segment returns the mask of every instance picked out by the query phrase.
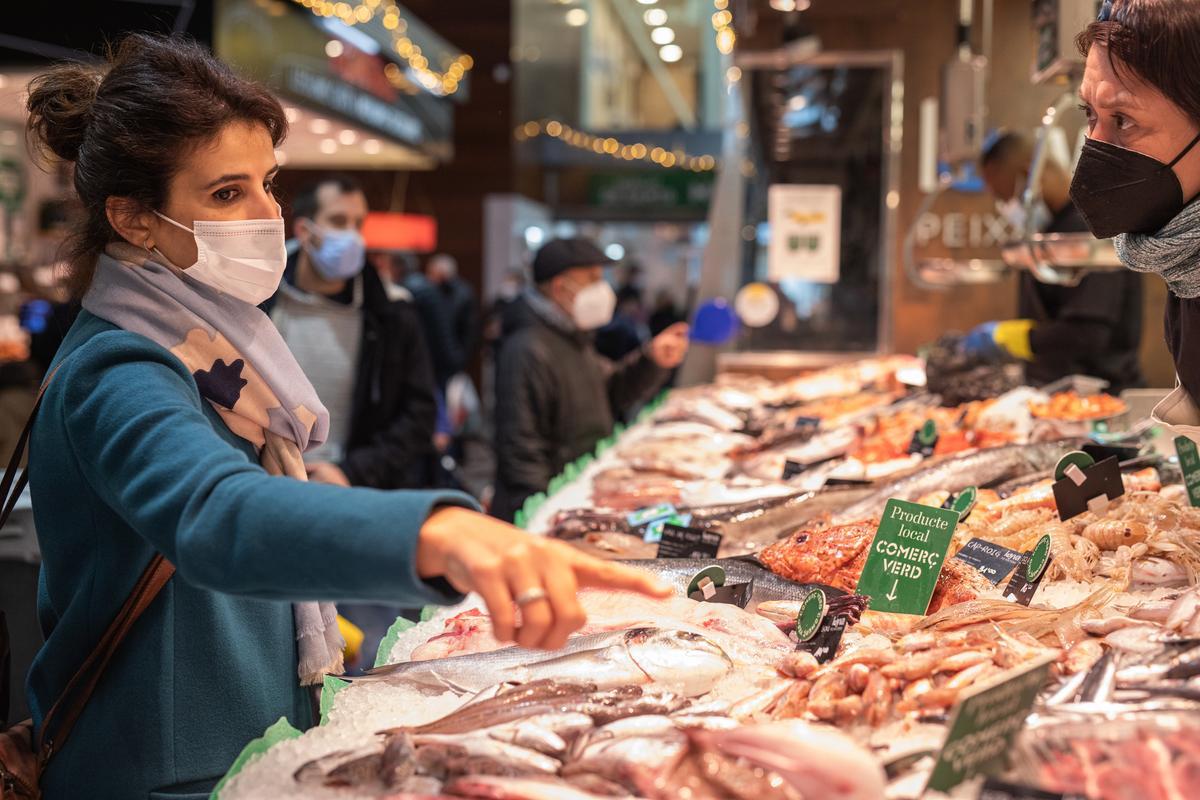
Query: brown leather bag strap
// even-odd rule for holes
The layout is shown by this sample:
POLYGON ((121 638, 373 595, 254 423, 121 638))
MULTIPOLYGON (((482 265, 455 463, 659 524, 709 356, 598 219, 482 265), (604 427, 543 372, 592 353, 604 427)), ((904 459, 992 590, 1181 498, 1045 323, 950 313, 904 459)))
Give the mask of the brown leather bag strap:
POLYGON ((36 751, 43 766, 63 744, 94 691, 114 654, 137 620, 146 610, 164 587, 174 573, 175 567, 160 554, 156 554, 139 578, 138 582, 113 621, 83 664, 76 672, 43 719, 38 732, 36 751), (55 724, 60 715, 62 721, 55 724))
MULTIPOLYGON (((98 684, 109 662, 137 619, 144 613, 174 573, 175 567, 160 554, 156 554, 140 576, 133 589, 91 653, 72 677, 51 708, 44 716, 38 733, 35 752, 41 769, 66 739, 98 684), (62 721, 54 727, 61 714, 62 721)), ((34 406, 12 453, 8 467, 0 481, 0 495, 3 505, 0 515, 0 529, 6 524, 28 482, 28 469, 20 470, 20 463, 28 446, 35 419, 46 390, 57 371, 56 366, 40 387, 34 406)))

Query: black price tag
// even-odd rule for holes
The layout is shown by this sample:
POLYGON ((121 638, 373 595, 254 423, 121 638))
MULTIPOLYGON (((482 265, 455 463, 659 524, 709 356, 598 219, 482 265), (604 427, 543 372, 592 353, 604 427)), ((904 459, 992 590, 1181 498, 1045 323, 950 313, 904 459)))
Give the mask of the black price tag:
POLYGON ((819 663, 826 663, 836 657, 843 634, 848 624, 847 613, 826 613, 815 635, 806 641, 799 642, 796 649, 811 653, 819 663))
POLYGON ((975 568, 994 585, 998 585, 1024 558, 1021 553, 978 538, 973 538, 967 542, 954 557, 975 568))
POLYGON ((1086 800, 1085 795, 1071 794, 1062 794, 1006 782, 995 778, 989 778, 984 782, 977 800, 1086 800))
POLYGON ((1118 461, 1114 456, 1086 467, 1085 465, 1091 457, 1083 453, 1071 453, 1064 457, 1056 471, 1057 480, 1052 487, 1060 519, 1066 521, 1088 510, 1102 512, 1109 502, 1116 499, 1124 494, 1124 486, 1121 476, 1118 461))
POLYGON ((671 558, 696 559, 717 558, 723 535, 715 532, 685 527, 668 523, 663 525, 656 558, 671 558))
POLYGON ((1025 606, 1029 606, 1045 574, 1051 560, 1049 535, 1044 535, 1032 550, 1022 555, 1003 593, 1004 597, 1025 606))
POLYGON ((718 587, 710 587, 692 592, 688 597, 699 602, 722 603, 735 605, 744 609, 747 605, 753 593, 753 580, 745 583, 731 584, 718 587))
POLYGON ((808 465, 788 459, 785 462, 782 478, 785 481, 789 480, 794 477, 801 474, 806 471, 808 465))

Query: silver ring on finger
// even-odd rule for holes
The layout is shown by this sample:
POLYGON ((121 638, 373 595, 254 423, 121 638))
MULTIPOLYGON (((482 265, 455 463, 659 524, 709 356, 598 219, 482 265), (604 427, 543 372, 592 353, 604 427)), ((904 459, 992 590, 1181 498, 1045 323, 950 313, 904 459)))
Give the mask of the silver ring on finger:
POLYGON ((521 607, 546 599, 547 595, 546 591, 540 587, 534 587, 523 591, 518 594, 515 599, 516 604, 521 607))

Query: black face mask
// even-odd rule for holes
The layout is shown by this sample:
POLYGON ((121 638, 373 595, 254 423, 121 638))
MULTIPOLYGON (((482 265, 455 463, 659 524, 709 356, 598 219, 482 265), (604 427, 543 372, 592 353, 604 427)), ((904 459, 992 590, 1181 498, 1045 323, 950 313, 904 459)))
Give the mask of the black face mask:
POLYGON ((1200 142, 1200 134, 1168 164, 1141 153, 1091 138, 1085 142, 1070 188, 1070 196, 1095 237, 1103 239, 1124 233, 1154 233, 1160 230, 1183 209, 1185 204, 1182 187, 1172 168, 1200 142))

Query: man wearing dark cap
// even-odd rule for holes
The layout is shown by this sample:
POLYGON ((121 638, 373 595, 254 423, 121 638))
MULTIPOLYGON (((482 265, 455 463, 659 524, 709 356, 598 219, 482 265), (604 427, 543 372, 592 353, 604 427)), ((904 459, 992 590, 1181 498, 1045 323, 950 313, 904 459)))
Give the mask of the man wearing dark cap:
POLYGON ((619 362, 608 361, 595 351, 591 333, 611 320, 617 298, 603 276, 603 267, 613 262, 586 239, 551 240, 538 251, 533 264, 534 283, 513 305, 506 321, 512 331, 504 342, 497 367, 495 420, 497 461, 496 491, 491 513, 510 521, 529 496, 546 489, 550 480, 568 464, 590 451, 613 429, 614 417, 649 399, 686 356, 688 327, 682 323, 672 326, 642 348, 619 362))

